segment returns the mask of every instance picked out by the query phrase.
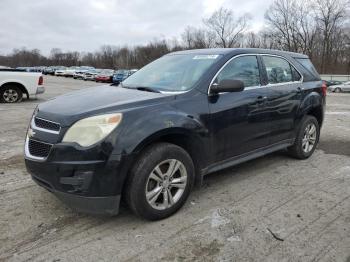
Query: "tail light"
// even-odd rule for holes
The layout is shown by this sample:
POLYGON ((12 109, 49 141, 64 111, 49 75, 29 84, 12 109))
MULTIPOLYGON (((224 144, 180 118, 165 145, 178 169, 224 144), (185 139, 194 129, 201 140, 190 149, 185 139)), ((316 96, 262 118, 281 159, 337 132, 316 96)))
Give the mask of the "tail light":
POLYGON ((326 96, 327 94, 327 86, 325 82, 326 81, 322 81, 322 84, 321 88, 323 96, 326 96))
POLYGON ((38 85, 43 85, 43 76, 40 76, 38 80, 38 85))

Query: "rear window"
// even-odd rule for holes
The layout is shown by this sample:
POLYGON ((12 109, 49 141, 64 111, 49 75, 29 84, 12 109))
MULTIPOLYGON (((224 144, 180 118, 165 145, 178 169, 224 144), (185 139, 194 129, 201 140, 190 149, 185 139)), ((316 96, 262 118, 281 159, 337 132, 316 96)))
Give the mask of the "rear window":
POLYGON ((315 81, 320 80, 320 77, 318 73, 310 60, 311 59, 305 58, 295 58, 296 61, 303 66, 304 69, 306 69, 305 71, 306 75, 304 79, 304 80, 315 81))

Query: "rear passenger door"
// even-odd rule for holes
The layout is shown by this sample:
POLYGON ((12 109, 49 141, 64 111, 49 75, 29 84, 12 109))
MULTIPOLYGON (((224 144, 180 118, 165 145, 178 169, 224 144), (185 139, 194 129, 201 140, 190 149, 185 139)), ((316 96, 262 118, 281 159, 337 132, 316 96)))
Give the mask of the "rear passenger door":
POLYGON ((279 56, 265 55, 261 55, 262 60, 265 70, 267 84, 266 87, 268 91, 268 100, 266 106, 270 113, 271 121, 270 125, 271 131, 270 144, 273 144, 286 141, 293 138, 294 134, 294 124, 297 112, 300 105, 302 93, 302 76, 292 64, 286 59, 279 56))

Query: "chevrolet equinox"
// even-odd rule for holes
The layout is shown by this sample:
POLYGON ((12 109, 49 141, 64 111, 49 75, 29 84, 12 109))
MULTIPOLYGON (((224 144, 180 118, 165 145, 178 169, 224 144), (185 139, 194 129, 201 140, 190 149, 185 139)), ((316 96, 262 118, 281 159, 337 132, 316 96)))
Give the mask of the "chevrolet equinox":
POLYGON ((25 142, 25 161, 27 169, 35 182, 47 189, 68 205, 81 212, 100 214, 118 214, 121 198, 135 214, 145 219, 156 220, 170 216, 183 206, 194 185, 201 184, 203 175, 286 148, 290 155, 298 159, 306 159, 312 155, 318 142, 324 115, 326 88, 308 57, 302 54, 272 50, 256 49, 202 49, 176 52, 168 54, 147 65, 117 86, 106 85, 85 89, 64 95, 40 104, 35 110, 28 129, 25 142))

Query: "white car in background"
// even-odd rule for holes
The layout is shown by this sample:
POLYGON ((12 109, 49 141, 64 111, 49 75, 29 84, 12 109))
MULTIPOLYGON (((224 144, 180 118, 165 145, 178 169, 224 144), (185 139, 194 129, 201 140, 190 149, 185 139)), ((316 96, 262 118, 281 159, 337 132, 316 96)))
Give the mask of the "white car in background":
POLYGON ((67 68, 64 73, 64 76, 67 77, 73 77, 73 76, 77 69, 78 71, 79 67, 75 66, 73 66, 68 68, 67 68))
POLYGON ((56 69, 54 73, 55 76, 64 76, 65 75, 66 67, 61 67, 57 69, 56 69))
POLYGON ((84 81, 90 80, 91 81, 95 81, 95 77, 103 70, 101 69, 91 69, 93 70, 88 70, 88 71, 84 73, 83 78, 84 81))
POLYGON ((330 92, 337 92, 335 93, 344 92, 350 92, 350 81, 337 85, 329 86, 328 89, 330 92))
POLYGON ((94 70, 95 68, 93 67, 83 66, 81 67, 75 71, 74 75, 73 73, 73 78, 76 79, 82 79, 84 78, 84 74, 90 70, 94 70))
POLYGON ((9 103, 13 103, 20 102, 25 94, 29 98, 34 96, 34 97, 38 94, 44 93, 45 89, 43 83, 43 77, 41 73, 31 72, 24 72, 16 70, 6 69, 2 69, 0 72, 0 102, 9 103))

